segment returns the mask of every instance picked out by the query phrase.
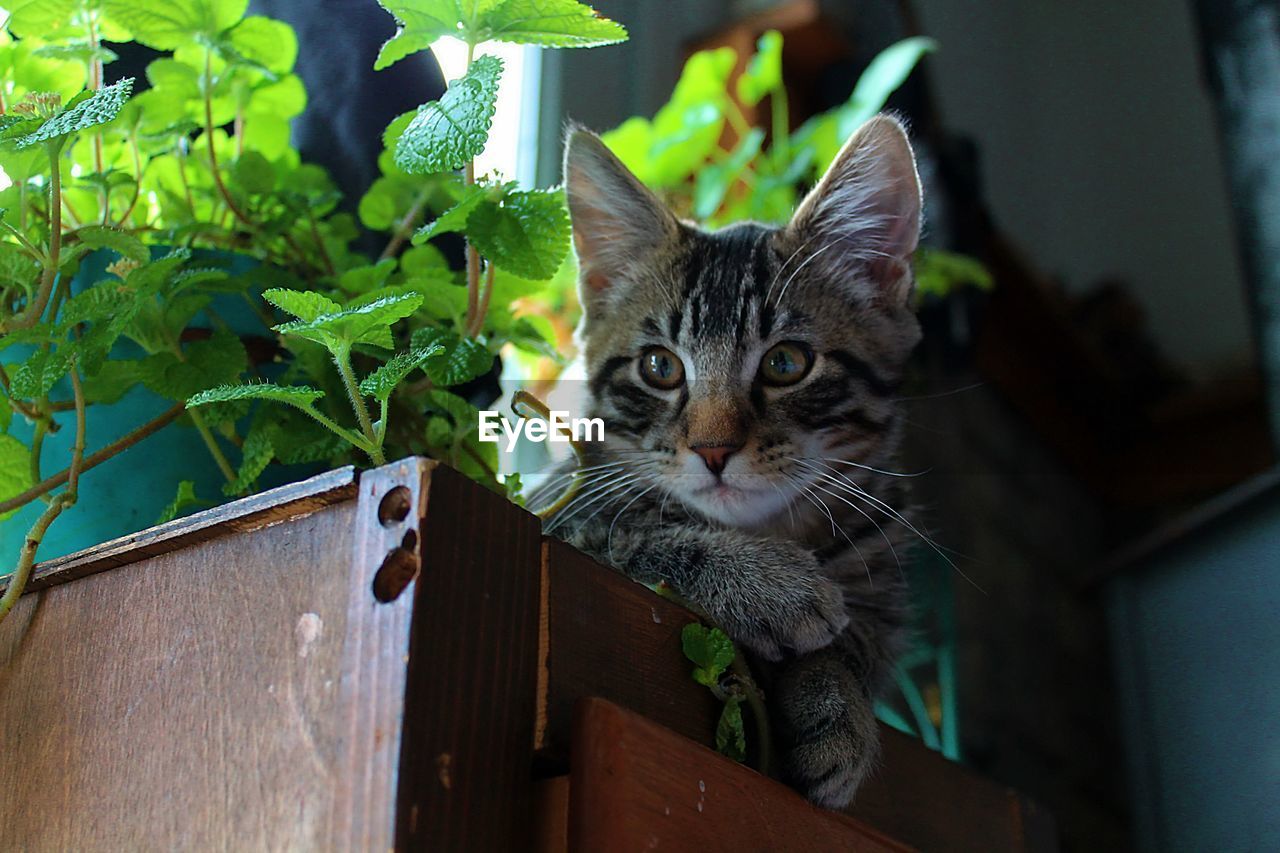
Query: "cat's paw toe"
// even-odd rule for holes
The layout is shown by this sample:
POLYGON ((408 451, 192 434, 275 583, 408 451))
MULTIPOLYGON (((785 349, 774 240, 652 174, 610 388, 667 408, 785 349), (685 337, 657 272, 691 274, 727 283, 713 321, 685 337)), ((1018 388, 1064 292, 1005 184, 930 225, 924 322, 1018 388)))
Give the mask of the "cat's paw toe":
POLYGON ((854 795, 867 773, 867 763, 857 750, 857 745, 852 738, 837 736, 826 736, 817 740, 797 745, 788 751, 784 759, 783 772, 787 781, 816 805, 831 809, 844 809, 853 799, 854 795))
POLYGON ((728 619, 726 624, 734 638, 764 659, 777 661, 789 653, 805 654, 826 647, 847 627, 849 620, 842 591, 836 584, 824 578, 808 577, 798 581, 783 595, 770 602, 767 611, 752 618, 728 619))

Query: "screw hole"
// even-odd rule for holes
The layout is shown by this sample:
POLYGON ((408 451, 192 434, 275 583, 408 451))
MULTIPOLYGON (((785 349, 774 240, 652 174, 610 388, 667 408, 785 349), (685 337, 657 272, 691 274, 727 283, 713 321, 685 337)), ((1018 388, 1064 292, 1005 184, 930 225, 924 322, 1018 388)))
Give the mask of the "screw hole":
POLYGON ((376 600, 382 603, 389 603, 397 599, 416 577, 419 571, 420 561, 417 555, 402 547, 397 547, 390 552, 374 576, 372 584, 372 591, 376 600))
POLYGON ((412 496, 410 491, 406 486, 400 485, 388 491, 381 501, 378 508, 378 517, 381 524, 385 527, 390 527, 405 520, 408 516, 412 507, 412 496))

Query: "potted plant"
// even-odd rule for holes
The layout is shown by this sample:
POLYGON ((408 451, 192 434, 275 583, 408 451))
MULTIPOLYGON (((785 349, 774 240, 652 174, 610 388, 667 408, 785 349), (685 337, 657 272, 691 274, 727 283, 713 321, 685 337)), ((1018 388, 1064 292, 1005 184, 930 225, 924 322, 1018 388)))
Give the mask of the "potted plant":
POLYGON ((4 24, 0 165, 12 183, 0 193, 3 387, 0 446, 0 513, 27 508, 25 518, 5 520, 6 560, 17 564, 0 607, 1 617, 21 593, 42 539, 61 514, 79 501, 95 515, 131 517, 95 488, 95 468, 153 436, 193 428, 160 456, 132 456, 127 473, 133 493, 156 493, 158 483, 134 475, 159 469, 173 499, 164 516, 217 499, 192 455, 198 447, 221 476, 223 496, 247 494, 285 463, 367 464, 419 452, 441 458, 495 489, 515 489, 498 481, 494 446, 476 441, 476 408, 449 390, 490 372, 497 352, 507 345, 540 354, 555 353, 548 325, 509 306, 570 277, 568 217, 558 190, 524 190, 496 175, 476 176, 473 159, 484 147, 495 106, 502 61, 475 51, 491 40, 555 47, 583 47, 623 40, 626 30, 573 0, 560 0, 532 11, 521 1, 466 5, 449 21, 426 16, 421 0, 381 3, 401 25, 377 58, 381 69, 449 34, 468 45, 468 68, 441 98, 393 121, 383 135, 382 176, 359 202, 364 225, 387 232, 387 248, 375 259, 350 248, 358 229, 322 169, 303 162, 288 143, 288 118, 302 109, 307 95, 292 69, 297 43, 287 24, 246 14, 246 0, 177 0, 163 16, 139 0, 77 0, 67 3, 19 2, 4 24), (132 40, 165 53, 146 68, 151 88, 131 98, 134 80, 103 83, 112 54, 102 42, 132 40), (453 230, 467 237, 466 270, 454 271, 427 239, 453 230))

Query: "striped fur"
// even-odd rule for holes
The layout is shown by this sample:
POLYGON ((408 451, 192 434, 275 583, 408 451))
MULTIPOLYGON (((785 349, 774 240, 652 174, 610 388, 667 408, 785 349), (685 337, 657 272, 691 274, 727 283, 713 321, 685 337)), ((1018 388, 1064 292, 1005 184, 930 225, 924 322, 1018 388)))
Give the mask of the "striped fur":
MULTIPOLYGON (((784 776, 819 804, 844 806, 871 767, 878 748, 871 706, 902 643, 907 602, 898 558, 914 529, 903 515, 905 479, 891 472, 902 426, 894 397, 919 329, 909 307, 912 281, 908 262, 919 230, 920 193, 909 145, 897 121, 880 116, 858 132, 788 226, 779 230, 748 222, 710 233, 677 220, 591 134, 571 132, 566 153, 566 182, 580 263, 584 320, 579 332, 589 377, 587 415, 604 419, 606 441, 589 446, 576 497, 548 520, 546 529, 645 583, 665 582, 711 617, 762 663, 785 757, 784 776), (760 375, 761 358, 782 341, 802 343, 813 355, 813 368, 797 385, 772 387, 760 375), (640 375, 641 354, 657 345, 679 356, 687 381, 667 391, 648 386, 640 375), (739 445, 718 476, 691 447, 739 445)), ((575 476, 566 470, 546 483, 547 502, 575 476)))

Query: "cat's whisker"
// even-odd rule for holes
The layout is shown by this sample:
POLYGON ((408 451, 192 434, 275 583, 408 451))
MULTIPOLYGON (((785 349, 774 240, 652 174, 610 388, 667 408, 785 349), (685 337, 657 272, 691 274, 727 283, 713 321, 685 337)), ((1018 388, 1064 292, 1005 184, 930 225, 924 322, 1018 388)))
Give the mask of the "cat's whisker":
POLYGON ((800 464, 805 465, 814 473, 847 493, 867 502, 887 516, 901 524, 938 554, 956 572, 976 589, 985 594, 985 590, 964 572, 945 552, 942 546, 921 531, 901 513, 885 502, 843 477, 835 477, 801 460, 800 464))
POLYGON ((806 497, 826 515, 831 522, 833 534, 838 532, 850 544, 864 566, 869 584, 873 585, 870 567, 860 549, 850 536, 836 523, 834 515, 824 501, 806 485, 797 478, 792 477, 792 482, 796 485, 798 492, 806 497))
POLYGON ((897 566, 900 576, 903 576, 903 569, 894 544, 881 525, 867 512, 843 496, 815 483, 813 487, 818 489, 842 502, 860 514, 875 527, 889 548, 897 566))
MULTIPOLYGON (((847 460, 831 457, 809 457, 810 460, 836 463, 850 466, 876 473, 888 476, 910 478, 922 476, 931 472, 932 468, 916 472, 895 472, 847 460)), ((799 459, 791 458, 791 461, 800 461, 799 459)))
POLYGON ((636 463, 616 463, 606 466, 594 466, 588 469, 580 469, 563 474, 552 480, 536 486, 526 503, 530 508, 540 506, 544 501, 558 499, 576 480, 580 489, 624 472, 626 467, 636 463))
POLYGON ((606 538, 606 547, 611 563, 613 560, 612 537, 614 528, 621 517, 630 507, 659 485, 656 481, 652 485, 640 492, 621 508, 611 521, 606 538))
POLYGON ((643 476, 626 484, 626 488, 622 489, 623 495, 615 499, 611 493, 610 499, 606 500, 586 517, 579 522, 579 526, 584 526, 603 511, 614 505, 617 501, 625 498, 627 493, 633 487, 644 482, 646 478, 652 478, 652 472, 646 472, 643 476))
MULTIPOLYGON (((546 528, 546 532, 550 532, 556 528, 566 523, 584 509, 623 489, 646 476, 646 472, 640 471, 626 474, 622 477, 597 486, 582 494, 575 496, 555 517, 546 528)), ((594 516, 589 516, 583 523, 594 516)))

